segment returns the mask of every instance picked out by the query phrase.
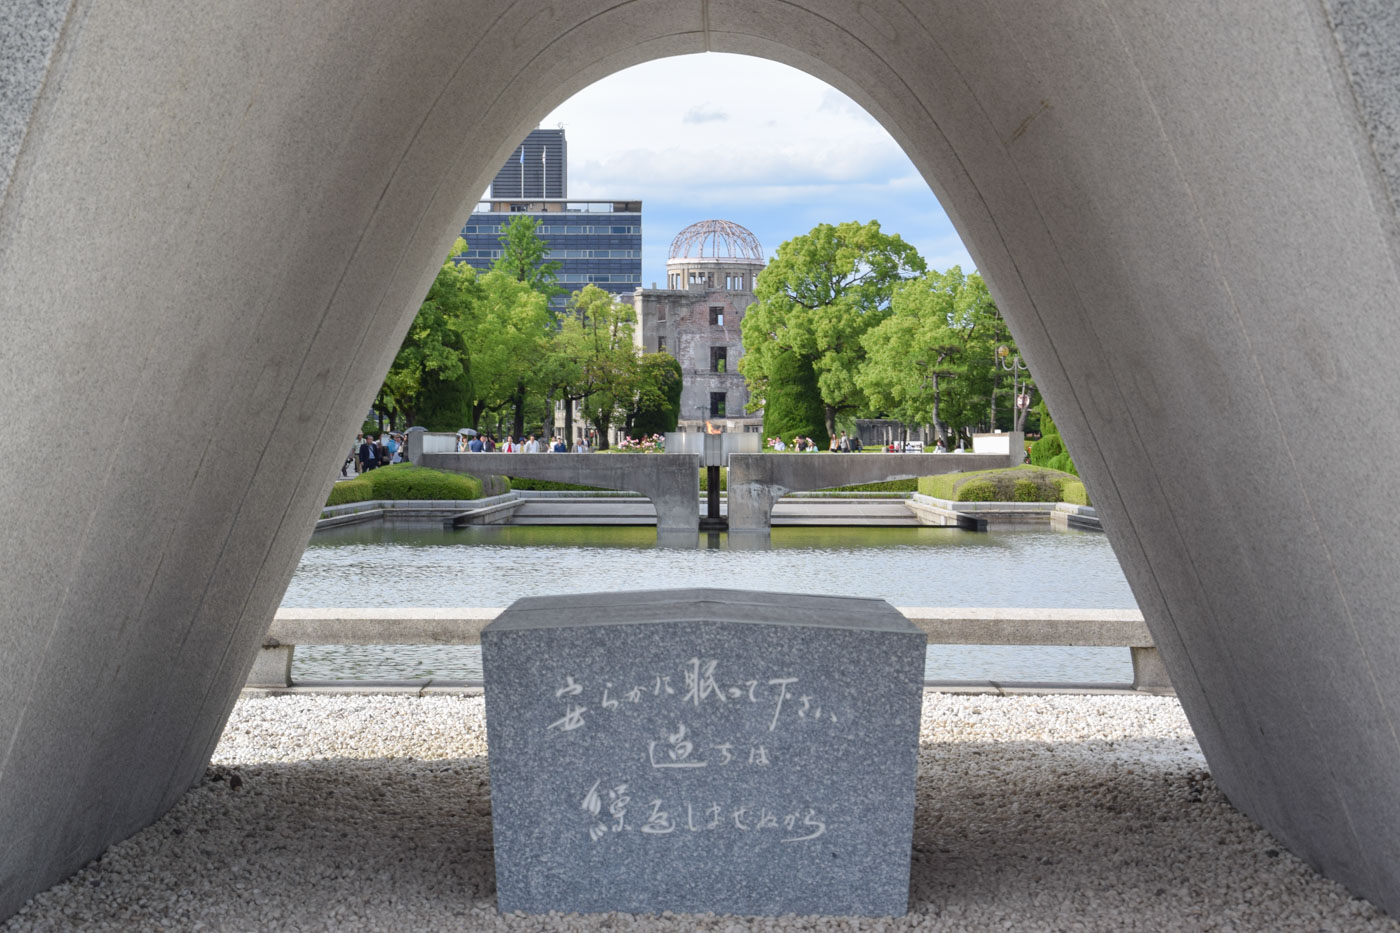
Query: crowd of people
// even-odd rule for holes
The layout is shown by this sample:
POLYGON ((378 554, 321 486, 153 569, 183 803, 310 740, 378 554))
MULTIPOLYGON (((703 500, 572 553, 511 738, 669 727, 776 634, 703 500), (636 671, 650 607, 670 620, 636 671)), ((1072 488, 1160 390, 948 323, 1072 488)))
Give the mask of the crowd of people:
POLYGON ((499 444, 491 434, 481 434, 471 435, 459 434, 457 448, 458 452, 480 453, 485 452, 526 453, 588 453, 592 452, 588 444, 580 437, 571 449, 560 436, 552 436, 545 440, 539 439, 533 434, 517 439, 508 434, 499 444))
POLYGON ((350 468, 354 467, 356 473, 362 474, 381 466, 406 461, 406 437, 401 434, 390 432, 379 435, 378 439, 371 434, 358 434, 354 443, 341 468, 341 476, 347 476, 350 468))

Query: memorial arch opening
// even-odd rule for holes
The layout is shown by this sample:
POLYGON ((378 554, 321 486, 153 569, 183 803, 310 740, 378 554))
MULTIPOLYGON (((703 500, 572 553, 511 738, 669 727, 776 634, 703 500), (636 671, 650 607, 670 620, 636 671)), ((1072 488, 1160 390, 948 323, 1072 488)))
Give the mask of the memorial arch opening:
POLYGON ((468 201, 541 114, 576 90, 626 65, 679 53, 726 50, 776 59, 819 76, 860 102, 902 144, 947 208, 1054 407, 1215 775, 1233 802, 1320 870, 1393 912, 1400 904, 1400 704, 1396 505, 1359 497, 1400 458, 1400 441, 1381 422, 1400 380, 1372 366, 1400 344, 1396 315, 1400 100, 1388 67, 1400 53, 1394 10, 1381 0, 1193 1, 1138 6, 731 0, 335 4, 125 5, 29 0, 6 11, 0 42, 13 66, 0 99, 0 387, 15 435, 31 443, 0 477, 13 532, 4 537, 0 671, 0 916, 165 811, 202 772, 345 449, 468 201), (151 439, 158 456, 132 457, 133 439, 151 439))

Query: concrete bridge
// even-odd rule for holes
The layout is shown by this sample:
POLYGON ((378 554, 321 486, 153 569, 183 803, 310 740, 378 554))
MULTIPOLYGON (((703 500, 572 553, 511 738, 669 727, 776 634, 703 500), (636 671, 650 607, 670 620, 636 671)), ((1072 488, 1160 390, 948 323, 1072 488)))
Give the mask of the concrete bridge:
MULTIPOLYGON (((720 456, 719 449, 707 454, 680 453, 650 454, 631 453, 585 454, 458 453, 441 450, 456 437, 416 432, 410 434, 408 456, 412 462, 434 469, 481 476, 510 476, 637 492, 650 500, 656 509, 658 535, 690 534, 698 530, 698 471, 704 463, 727 461, 729 470, 727 488, 729 531, 740 534, 768 534, 774 505, 786 493, 947 473, 1004 468, 1023 462, 1021 434, 1006 435, 1007 454, 919 454, 909 453, 813 454, 727 453, 720 456)), ((713 441, 725 439, 711 434, 713 441)))
POLYGON ((700 457, 692 454, 654 454, 632 453, 594 454, 555 453, 545 454, 499 453, 424 453, 415 461, 428 468, 477 475, 502 475, 638 492, 650 500, 656 509, 658 535, 683 534, 692 535, 697 531, 700 457))
POLYGON ((771 57, 824 78, 859 102, 894 136, 938 195, 1001 309, 1077 461, 1214 776, 1227 798, 1308 863, 1391 911, 1400 910, 1400 625, 1400 500, 1364 494, 1400 463, 1400 431, 1367 429, 1362 412, 1385 424, 1400 393, 1400 369, 1375 365, 1400 345, 1400 87, 1400 14, 1392 0, 1148 0, 1132 3, 936 0, 587 0, 550 4, 481 0, 360 3, 285 0, 197 6, 178 0, 10 0, 0 12, 0 398, 24 451, 0 472, 0 569, 0 917, 166 811, 200 778, 353 436, 471 204, 528 129, 571 94, 625 67, 670 55, 719 51, 771 57), (144 439, 159 456, 131 454, 144 439))
POLYGON ((727 486, 729 531, 733 534, 765 534, 770 530, 773 506, 787 493, 956 472, 997 469, 1021 464, 1024 454, 1019 444, 1013 443, 1011 454, 947 454, 881 453, 841 454, 733 454, 729 457, 727 486))

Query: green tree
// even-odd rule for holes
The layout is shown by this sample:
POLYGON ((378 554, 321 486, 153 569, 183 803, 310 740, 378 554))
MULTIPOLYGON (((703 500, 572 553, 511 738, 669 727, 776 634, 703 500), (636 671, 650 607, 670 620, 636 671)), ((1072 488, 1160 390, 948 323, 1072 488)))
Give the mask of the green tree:
POLYGON ((826 425, 825 412, 817 387, 817 378, 810 362, 790 352, 777 355, 771 365, 770 382, 783 387, 782 391, 771 392, 763 409, 763 425, 764 439, 780 435, 789 447, 797 435, 812 438, 821 450, 827 447, 830 435, 826 425))
POLYGON ((981 419, 996 376, 993 346, 1002 335, 999 314, 979 274, 964 275, 957 265, 944 273, 933 272, 899 285, 892 299, 890 316, 862 337, 868 358, 857 379, 874 406, 907 423, 921 423, 931 419, 938 437, 952 450, 955 436, 981 419))
MULTIPOLYGON (((567 413, 572 412, 571 400, 580 400, 582 412, 598 432, 600 449, 608 447, 607 432, 617 415, 630 407, 636 394, 639 364, 633 343, 634 312, 631 306, 617 303, 611 294, 593 285, 589 285, 571 296, 551 349, 551 358, 544 367, 560 398, 565 400, 567 413)), ((566 430, 572 430, 571 418, 566 413, 566 430)))
MULTIPOLYGON (((560 263, 547 260, 549 246, 538 234, 538 220, 522 214, 503 225, 499 241, 503 251, 491 269, 512 278, 544 296, 547 301, 565 291, 557 285, 560 263)), ((524 433, 525 411, 530 382, 522 360, 521 377, 517 382, 512 399, 514 412, 512 433, 517 437, 524 433)))
POLYGON ((683 372, 679 362, 666 352, 643 354, 638 360, 638 377, 631 410, 627 414, 626 435, 636 438, 674 431, 678 424, 683 383, 683 372))
POLYGON ((886 318, 893 289, 904 279, 922 273, 926 265, 915 249, 896 235, 884 234, 875 220, 868 223, 820 224, 808 233, 783 243, 758 279, 755 290, 756 302, 747 309, 742 327, 745 352, 739 364, 754 397, 769 405, 787 389, 772 373, 783 354, 792 354, 812 367, 823 407, 827 433, 834 431, 837 415, 862 409, 866 401, 856 377, 865 357, 861 336, 886 318))
POLYGON ((457 320, 471 383, 470 425, 479 430, 483 413, 515 405, 522 395, 539 389, 538 368, 547 348, 552 322, 545 296, 502 272, 494 269, 478 278, 477 293, 470 312, 457 320))
MULTIPOLYGON (((422 412, 431 411, 436 419, 449 418, 462 413, 460 399, 470 394, 470 376, 464 363, 463 322, 469 318, 482 290, 475 271, 465 264, 454 262, 452 258, 465 250, 466 243, 458 237, 448 258, 440 269, 402 343, 379 394, 384 406, 400 412, 408 423, 420 422, 422 412)), ((459 424, 444 423, 425 426, 455 431, 459 424)))
POLYGON ((524 284, 550 299, 565 292, 558 284, 558 274, 561 264, 556 261, 546 261, 550 250, 549 246, 538 234, 538 220, 527 215, 519 215, 503 225, 499 241, 502 247, 501 254, 492 268, 524 284))

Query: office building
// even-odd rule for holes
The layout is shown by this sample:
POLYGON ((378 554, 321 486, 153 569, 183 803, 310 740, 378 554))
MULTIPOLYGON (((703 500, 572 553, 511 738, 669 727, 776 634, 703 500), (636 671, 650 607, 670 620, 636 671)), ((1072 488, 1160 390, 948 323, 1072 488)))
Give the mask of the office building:
POLYGON ((487 271, 501 254, 501 228, 512 219, 523 214, 537 220, 537 233, 550 248, 546 260, 559 262, 558 285, 566 291, 551 302, 556 310, 564 308, 569 294, 591 283, 625 301, 641 283, 641 201, 568 201, 557 199, 529 200, 493 200, 481 202, 461 231, 468 248, 461 258, 478 270, 487 271))
POLYGON ((567 147, 564 128, 555 129, 536 129, 531 131, 501 168, 491 185, 489 195, 491 199, 567 198, 567 147))

